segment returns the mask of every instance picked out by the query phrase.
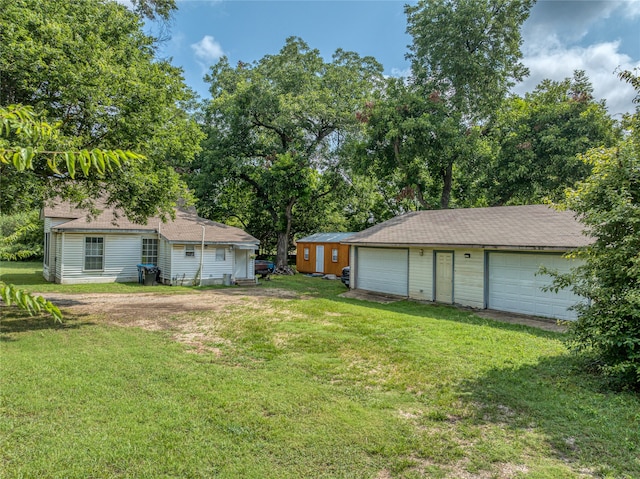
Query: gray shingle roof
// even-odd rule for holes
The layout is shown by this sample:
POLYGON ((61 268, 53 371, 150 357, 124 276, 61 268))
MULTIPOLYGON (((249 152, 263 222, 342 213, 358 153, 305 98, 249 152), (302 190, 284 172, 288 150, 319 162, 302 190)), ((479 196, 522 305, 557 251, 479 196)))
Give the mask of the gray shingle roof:
POLYGON ((436 210, 413 212, 405 214, 381 223, 348 238, 344 243, 354 245, 387 245, 490 247, 512 247, 522 249, 550 249, 565 250, 589 244, 593 241, 582 233, 583 227, 575 218, 574 212, 568 211, 558 211, 545 205, 517 206, 436 210))
POLYGON ((327 233, 318 233, 296 240, 297 243, 303 242, 316 243, 339 243, 344 241, 355 233, 351 232, 331 232, 327 233))
POLYGON ((112 209, 105 209, 94 219, 87 219, 88 214, 86 210, 77 209, 68 203, 59 203, 53 206, 45 206, 42 216, 53 218, 69 218, 67 222, 54 226, 53 229, 65 232, 138 232, 159 233, 170 242, 202 242, 202 227, 205 227, 205 242, 231 244, 242 243, 259 244, 259 240, 238 228, 198 217, 194 210, 177 208, 175 220, 164 223, 157 217, 149 218, 146 225, 131 222, 121 214, 116 215, 112 209))

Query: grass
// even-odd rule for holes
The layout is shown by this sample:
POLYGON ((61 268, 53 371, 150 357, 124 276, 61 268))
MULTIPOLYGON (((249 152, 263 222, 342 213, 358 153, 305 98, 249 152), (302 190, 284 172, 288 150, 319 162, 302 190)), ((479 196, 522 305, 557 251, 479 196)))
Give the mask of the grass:
MULTIPOLYGON (((175 340, 175 330, 152 331, 110 324, 99 315, 70 318, 60 327, 45 319, 30 319, 13 310, 2 312, 0 352, 0 470, 3 478, 35 477, 104 478, 146 477, 163 478, 209 477, 222 478, 521 478, 640 477, 640 398, 631 394, 609 392, 577 368, 580 360, 567 354, 560 334, 491 321, 451 307, 426 305, 405 301, 384 305, 340 298, 344 288, 339 282, 299 276, 277 277, 259 288, 282 288, 298 293, 296 299, 274 298, 230 306, 226 310, 193 312, 165 320, 190 323, 204 332, 215 330, 208 340, 209 349, 196 354, 192 348, 175 340)), ((120 292, 121 285, 93 285, 100 291, 120 292)), ((68 286, 54 285, 61 292, 78 291, 68 286)), ((43 285, 35 281, 25 286, 40 291, 43 285)), ((11 270, 16 279, 30 272, 11 270)))
POLYGON ((62 285, 45 281, 42 275, 42 262, 16 262, 0 261, 0 280, 8 283, 17 285, 28 292, 49 293, 116 293, 123 294, 140 292, 151 293, 178 294, 192 291, 196 289, 216 289, 222 286, 210 286, 199 288, 195 288, 191 286, 179 286, 167 287, 162 285, 152 286, 145 286, 138 283, 102 283, 62 285))

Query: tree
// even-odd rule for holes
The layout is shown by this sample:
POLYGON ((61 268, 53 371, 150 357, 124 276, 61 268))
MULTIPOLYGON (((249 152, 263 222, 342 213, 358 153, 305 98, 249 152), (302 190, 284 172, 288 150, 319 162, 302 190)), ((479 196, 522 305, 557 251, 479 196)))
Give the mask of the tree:
POLYGON ((491 205, 540 203, 545 200, 560 201, 564 195, 564 190, 590 174, 590 164, 580 160, 577 155, 597 146, 612 147, 619 138, 613 121, 606 111, 604 102, 593 99, 591 84, 583 71, 576 71, 573 77, 559 82, 545 80, 523 98, 514 96, 506 101, 492 122, 488 126, 489 134, 497 144, 498 150, 493 160, 486 165, 485 179, 479 184, 491 205))
POLYGON ((390 78, 374 100, 368 103, 366 109, 358 116, 366 126, 366 140, 361 144, 355 167, 357 171, 374 176, 384 181, 380 186, 393 185, 396 192, 392 194, 398 214, 408 210, 442 208, 449 207, 454 179, 454 162, 460 167, 469 163, 468 159, 477 154, 480 137, 478 128, 470 128, 465 125, 459 113, 451 109, 440 95, 416 83, 400 78, 390 78))
POLYGON ((299 38, 289 38, 278 55, 268 55, 253 64, 239 63, 234 69, 224 57, 212 69, 206 80, 211 84, 212 99, 206 108, 208 137, 196 166, 196 174, 193 180, 198 198, 207 199, 206 193, 196 185, 206 184, 217 191, 216 195, 229 191, 245 195, 238 188, 238 182, 250 190, 256 212, 266 212, 277 235, 277 267, 282 270, 287 269, 287 256, 296 206, 302 202, 320 198, 331 193, 331 185, 320 179, 335 166, 336 152, 340 145, 342 132, 357 125, 355 113, 381 74, 381 67, 371 58, 361 58, 354 53, 337 50, 331 62, 325 62, 317 50, 312 49, 299 38))
POLYGON ((412 80, 420 94, 440 102, 440 114, 430 117, 433 138, 447 154, 439 158, 437 175, 431 174, 432 178, 440 184, 440 208, 448 208, 450 201, 457 169, 462 169, 478 138, 473 132, 473 128, 486 122, 495 112, 511 86, 528 74, 520 60, 522 56, 520 28, 528 16, 534 0, 505 0, 497 2, 488 0, 424 0, 415 5, 405 7, 408 18, 408 33, 414 37, 409 56, 412 62, 412 80))
POLYGON ((522 54, 520 49, 522 42, 520 27, 528 17, 533 0, 422 0, 415 5, 405 7, 408 18, 408 33, 414 38, 409 57, 412 62, 412 71, 418 82, 429 86, 447 102, 449 106, 470 120, 484 120, 494 112, 515 81, 520 81, 528 72, 520 61, 522 54))
MULTIPOLYGON (((144 34, 140 17, 115 2, 99 0, 72 2, 61 0, 0 0, 0 105, 21 104, 30 106, 56 128, 56 135, 40 146, 50 151, 91 151, 95 149, 136 151, 146 156, 148 161, 129 164, 127 171, 116 169, 108 176, 76 177, 75 181, 42 182, 51 174, 46 164, 39 163, 21 173, 0 163, 3 182, 3 192, 0 205, 5 212, 27 207, 38 208, 45 197, 62 196, 80 201, 107 195, 108 200, 122 209, 132 220, 143 221, 150 216, 171 214, 176 200, 186 194, 185 187, 171 165, 188 163, 198 149, 201 133, 188 112, 194 95, 184 84, 180 70, 155 58, 154 39, 144 34), (25 199, 34 196, 31 204, 25 199)), ((138 5, 162 5, 168 1, 138 1, 138 5)))
POLYGON ((568 287, 588 301, 575 306, 579 318, 569 326, 570 345, 573 350, 592 355, 599 370, 624 387, 640 389, 640 137, 638 128, 640 124, 640 111, 634 117, 625 119, 630 132, 618 145, 610 148, 593 148, 580 158, 592 168, 591 175, 568 191, 565 206, 576 212, 579 219, 586 227, 586 231, 594 240, 592 245, 577 250, 573 255, 585 262, 567 275, 556 275, 555 288, 568 287))

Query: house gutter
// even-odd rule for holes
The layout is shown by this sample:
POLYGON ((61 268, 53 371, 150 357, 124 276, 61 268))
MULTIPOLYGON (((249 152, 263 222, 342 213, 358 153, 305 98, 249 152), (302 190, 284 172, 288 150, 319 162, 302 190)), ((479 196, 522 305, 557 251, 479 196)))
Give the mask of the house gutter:
POLYGON ((468 248, 494 250, 504 250, 543 251, 563 251, 572 250, 579 247, 578 245, 568 246, 513 245, 488 245, 478 244, 424 243, 361 243, 341 242, 341 244, 358 247, 394 248, 441 248, 445 247, 450 248, 468 248))

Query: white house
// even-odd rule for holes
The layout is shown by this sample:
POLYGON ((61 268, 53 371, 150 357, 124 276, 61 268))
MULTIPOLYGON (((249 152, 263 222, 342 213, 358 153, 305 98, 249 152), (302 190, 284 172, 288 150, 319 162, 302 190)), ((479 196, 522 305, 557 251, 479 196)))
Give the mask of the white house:
POLYGON ((221 284, 226 274, 231 281, 242 280, 255 280, 253 258, 260 241, 240 229, 197 217, 194 209, 176 209, 175 220, 164 223, 159 218, 150 218, 146 224, 135 224, 106 207, 96 218, 89 220, 87 211, 77 209, 68 203, 60 203, 53 206, 46 206, 43 210, 45 240, 43 274, 46 280, 59 283, 134 282, 139 280, 137 264, 156 264, 160 269, 160 281, 166 284, 189 284, 196 278, 204 284, 221 284))
POLYGON ((572 265, 571 261, 563 257, 563 253, 590 243, 591 239, 582 233, 582 227, 571 211, 558 211, 542 205, 437 210, 413 212, 394 218, 351 236, 342 242, 351 246, 351 288, 404 296, 412 299, 462 305, 482 309, 486 308, 560 319, 575 319, 575 312, 567 309, 581 299, 566 289, 555 293, 540 289, 552 282, 550 276, 539 274, 541 265, 566 273, 572 265))

